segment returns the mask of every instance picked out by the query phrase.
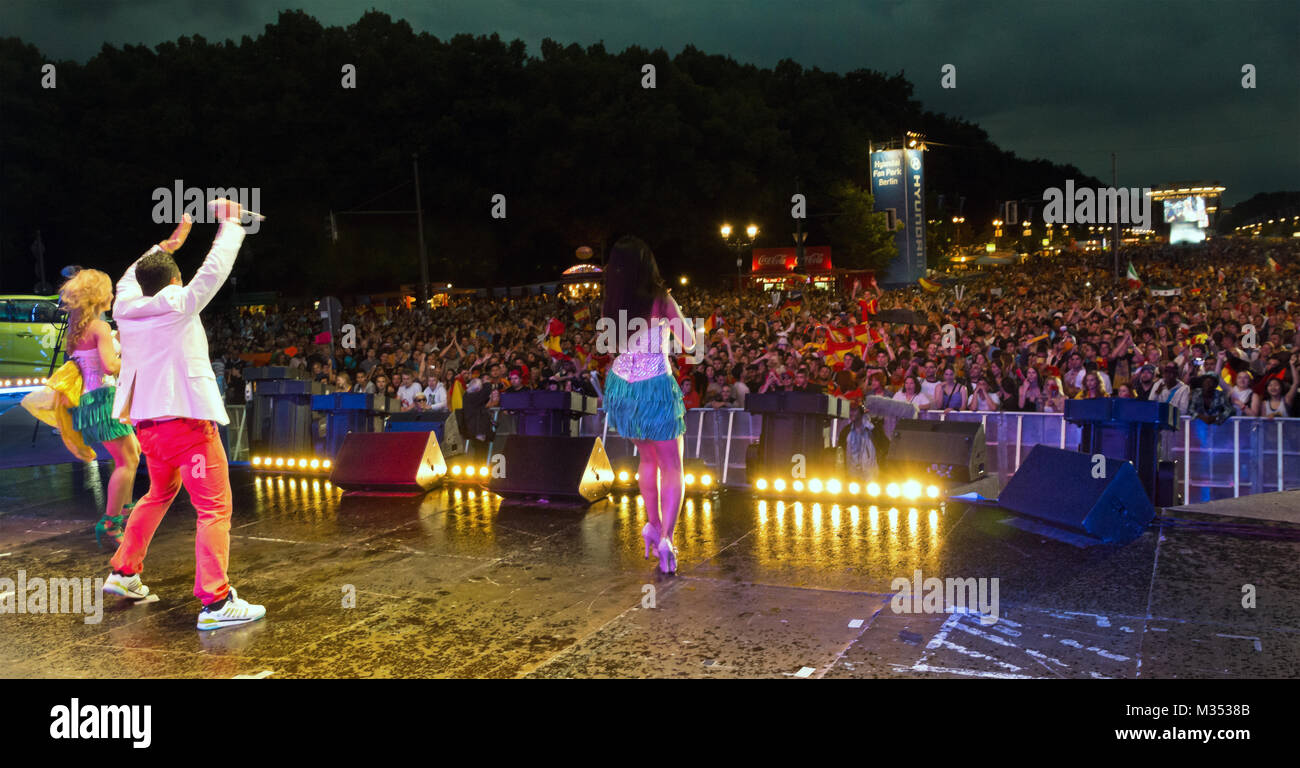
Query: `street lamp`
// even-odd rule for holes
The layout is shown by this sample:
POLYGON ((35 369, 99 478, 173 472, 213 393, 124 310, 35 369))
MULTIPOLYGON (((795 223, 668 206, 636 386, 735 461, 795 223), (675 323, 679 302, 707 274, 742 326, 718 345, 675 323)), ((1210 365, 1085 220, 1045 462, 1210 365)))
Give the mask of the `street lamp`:
POLYGON ((743 250, 752 246, 760 229, 752 223, 745 228, 746 239, 742 241, 732 239, 733 227, 729 224, 724 223, 719 230, 726 245, 736 250, 737 280, 737 291, 742 290, 743 280, 742 270, 743 264, 743 250))

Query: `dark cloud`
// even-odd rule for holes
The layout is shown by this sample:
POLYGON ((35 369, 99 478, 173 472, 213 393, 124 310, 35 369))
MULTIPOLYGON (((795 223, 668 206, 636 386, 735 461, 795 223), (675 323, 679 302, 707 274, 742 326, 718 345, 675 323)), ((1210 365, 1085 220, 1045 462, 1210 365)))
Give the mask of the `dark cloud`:
MULTIPOLYGON (((443 0, 437 3, 396 0, 300 0, 295 4, 327 25, 351 23, 370 6, 409 21, 414 28, 445 38, 463 32, 523 39, 535 55, 543 38, 620 50, 633 44, 675 53, 687 44, 767 67, 785 58, 836 72, 862 68, 907 74, 925 108, 978 122, 998 144, 1021 155, 1077 164, 1086 173, 1110 179, 1110 152, 1119 153, 1120 184, 1141 186, 1182 179, 1216 179, 1227 184, 1229 203, 1259 192, 1300 187, 1300 4, 1290 0, 1205 1, 1121 0, 998 2, 991 0, 768 0, 754 3, 719 0, 621 0, 604 4, 587 0, 443 0), (1240 86, 1242 64, 1256 65, 1259 87, 1248 91, 1240 86), (949 62, 957 67, 958 88, 940 88, 940 68, 949 62)), ((6 0, 0 35, 22 37, 54 58, 85 59, 108 44, 151 44, 197 33, 212 41, 256 35, 277 17, 277 5, 249 0, 220 2, 6 0)))

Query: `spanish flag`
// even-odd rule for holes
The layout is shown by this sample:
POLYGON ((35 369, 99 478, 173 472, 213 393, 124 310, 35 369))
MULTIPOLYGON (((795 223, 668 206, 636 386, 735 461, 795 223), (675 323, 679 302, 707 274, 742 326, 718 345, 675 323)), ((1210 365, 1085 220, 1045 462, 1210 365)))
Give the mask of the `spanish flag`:
POLYGON ((883 340, 883 338, 878 331, 871 329, 867 323, 862 323, 853 327, 852 331, 852 335, 854 339, 866 346, 870 346, 883 340))
POLYGON ((851 331, 846 328, 840 328, 833 326, 826 326, 830 341, 840 343, 849 341, 851 337, 851 331))
POLYGON ((554 359, 572 360, 562 352, 560 336, 565 332, 565 325, 557 319, 553 318, 547 323, 547 338, 544 345, 550 356, 554 359))
POLYGON ((590 316, 590 312, 587 306, 584 305, 573 312, 574 321, 580 324, 585 324, 588 320, 590 316))
POLYGON ((705 329, 707 334, 712 335, 715 329, 723 325, 723 320, 714 312, 705 320, 705 329))
POLYGON ((834 369, 839 370, 843 368, 845 364, 845 357, 850 353, 861 356, 861 345, 855 341, 838 342, 832 341, 827 343, 825 350, 825 359, 831 364, 834 369))
POLYGON ((921 288, 927 292, 933 293, 939 291, 940 285, 923 277, 918 280, 918 282, 921 288))

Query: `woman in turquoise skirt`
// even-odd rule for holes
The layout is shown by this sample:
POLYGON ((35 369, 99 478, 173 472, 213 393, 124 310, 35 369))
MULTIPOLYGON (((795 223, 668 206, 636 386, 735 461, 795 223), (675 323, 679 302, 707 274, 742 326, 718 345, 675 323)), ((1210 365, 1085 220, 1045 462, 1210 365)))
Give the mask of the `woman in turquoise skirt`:
POLYGON ((597 343, 606 354, 616 345, 618 354, 612 364, 605 383, 604 405, 609 421, 621 436, 634 440, 640 463, 638 480, 648 519, 642 531, 646 558, 656 553, 662 573, 676 572, 676 551, 672 536, 683 498, 683 436, 685 429, 683 394, 672 372, 669 358, 674 336, 685 353, 694 351, 694 332, 666 288, 651 249, 638 238, 624 237, 613 246, 604 273, 604 302, 597 343))
POLYGON ((76 363, 82 378, 82 392, 77 405, 69 409, 74 427, 88 444, 102 443, 114 460, 114 469, 108 482, 106 511, 95 527, 96 538, 101 544, 104 535, 120 545, 132 504, 130 500, 139 461, 140 447, 132 427, 113 418, 112 412, 115 390, 110 377, 120 370, 120 355, 111 328, 100 316, 110 308, 113 297, 113 285, 108 275, 98 270, 86 269, 78 272, 62 285, 59 299, 69 315, 65 357, 76 363))

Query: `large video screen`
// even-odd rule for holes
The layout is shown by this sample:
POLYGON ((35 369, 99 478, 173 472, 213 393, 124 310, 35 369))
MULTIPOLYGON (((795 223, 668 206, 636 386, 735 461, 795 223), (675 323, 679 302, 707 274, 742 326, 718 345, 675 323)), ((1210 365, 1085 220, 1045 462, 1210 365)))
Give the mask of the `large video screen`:
POLYGON ((1190 196, 1173 200, 1164 200, 1164 223, 1192 223, 1201 228, 1208 228, 1208 217, 1206 207, 1205 198, 1200 196, 1190 196))

